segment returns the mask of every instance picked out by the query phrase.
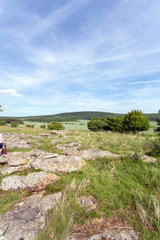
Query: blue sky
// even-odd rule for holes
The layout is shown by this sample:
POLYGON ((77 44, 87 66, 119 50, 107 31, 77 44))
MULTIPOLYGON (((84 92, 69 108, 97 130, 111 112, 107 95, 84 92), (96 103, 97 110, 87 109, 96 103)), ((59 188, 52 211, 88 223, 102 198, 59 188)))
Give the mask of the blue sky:
POLYGON ((153 112, 158 112, 160 106, 160 0, 126 0, 0 0, 0 103, 5 111, 0 115, 11 116, 20 116, 54 114, 63 112, 82 111, 99 111, 123 113, 136 109, 141 110, 146 113, 153 112))

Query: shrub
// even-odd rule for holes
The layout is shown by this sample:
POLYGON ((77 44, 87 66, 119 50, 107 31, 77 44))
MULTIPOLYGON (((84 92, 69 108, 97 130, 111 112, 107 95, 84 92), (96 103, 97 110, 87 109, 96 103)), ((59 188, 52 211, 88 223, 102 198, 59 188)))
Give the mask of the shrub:
POLYGON ((26 124, 26 127, 30 128, 34 128, 35 124, 26 124))
POLYGON ((48 129, 51 130, 64 130, 64 127, 62 123, 58 122, 52 122, 48 124, 48 129))
POLYGON ((0 126, 5 126, 7 124, 5 120, 1 120, 0 122, 0 126))
POLYGON ((45 129, 46 127, 45 123, 44 125, 40 125, 40 128, 45 129))
POLYGON ((11 127, 17 127, 19 123, 15 121, 12 121, 10 124, 11 127))
POLYGON ((105 121, 99 118, 100 119, 95 118, 93 119, 90 121, 89 121, 87 125, 89 130, 94 131, 103 131, 104 130, 106 125, 105 121))
MULTIPOLYGON (((155 120, 157 121, 157 127, 155 131, 156 133, 157 131, 160 136, 160 119, 155 120)), ((159 113, 160 115, 160 111, 159 109, 159 113)))
POLYGON ((138 132, 139 131, 145 131, 149 129, 150 127, 149 119, 147 117, 143 117, 142 114, 142 112, 138 110, 131 110, 133 111, 129 112, 123 116, 122 121, 122 129, 126 132, 133 132, 134 134, 138 132))
POLYGON ((106 122, 106 125, 104 130, 109 131, 117 132, 121 132, 122 130, 122 120, 120 118, 116 117, 108 117, 105 122, 106 122))

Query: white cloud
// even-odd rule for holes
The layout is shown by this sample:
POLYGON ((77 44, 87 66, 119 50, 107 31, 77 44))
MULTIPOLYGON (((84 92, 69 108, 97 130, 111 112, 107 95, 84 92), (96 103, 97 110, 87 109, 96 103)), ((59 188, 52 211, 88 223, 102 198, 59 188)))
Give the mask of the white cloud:
POLYGON ((15 89, 0 89, 0 95, 7 96, 21 97, 24 96, 20 93, 15 89))
POLYGON ((128 83, 131 85, 142 84, 155 83, 160 83, 160 80, 149 80, 147 81, 141 81, 128 83))

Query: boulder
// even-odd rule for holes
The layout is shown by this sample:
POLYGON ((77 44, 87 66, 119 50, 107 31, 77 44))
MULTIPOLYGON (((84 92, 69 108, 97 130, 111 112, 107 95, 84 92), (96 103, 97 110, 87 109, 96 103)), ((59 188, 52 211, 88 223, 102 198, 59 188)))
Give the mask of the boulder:
POLYGON ((47 211, 48 210, 56 206, 57 203, 60 199, 62 195, 60 192, 45 197, 44 198, 42 193, 33 195, 28 197, 22 202, 18 204, 15 206, 16 210, 11 211, 4 214, 0 215, 0 239, 9 240, 20 240, 21 238, 25 240, 35 240, 39 232, 45 225, 45 215, 47 211))
POLYGON ((43 171, 48 172, 54 172, 58 171, 63 172, 70 172, 80 170, 85 165, 85 161, 80 157, 72 156, 66 156, 60 155, 62 156, 58 156, 51 159, 49 158, 42 161, 41 157, 40 157, 36 159, 30 163, 33 168, 37 169, 41 168, 43 171))
POLYGON ((30 173, 26 176, 18 176, 14 175, 3 178, 2 181, 0 188, 1 190, 10 191, 14 191, 22 189, 28 191, 40 191, 44 189, 48 184, 56 181, 60 179, 61 178, 53 174, 42 172, 33 172, 35 173, 30 173))

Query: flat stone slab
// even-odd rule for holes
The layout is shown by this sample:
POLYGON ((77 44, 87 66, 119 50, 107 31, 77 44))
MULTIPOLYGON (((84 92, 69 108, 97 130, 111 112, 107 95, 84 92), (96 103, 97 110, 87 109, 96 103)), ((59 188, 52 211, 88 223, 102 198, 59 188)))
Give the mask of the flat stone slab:
POLYGON ((82 144, 81 143, 71 142, 73 143, 63 144, 58 144, 55 148, 55 149, 59 149, 63 150, 68 149, 76 149, 82 146, 82 144))
POLYGON ((151 157, 147 155, 143 155, 141 158, 144 162, 153 163, 154 163, 158 160, 155 158, 151 157))
POLYGON ((83 158, 87 160, 94 160, 98 158, 102 158, 106 157, 113 158, 111 157, 116 158, 120 156, 120 155, 112 153, 108 151, 96 150, 88 150, 80 151, 72 150, 69 150, 65 151, 61 154, 68 156, 78 156, 83 158))
POLYGON ((84 160, 80 157, 72 156, 67 156, 61 155, 51 159, 50 158, 41 160, 41 158, 38 158, 33 161, 30 163, 33 168, 37 169, 41 168, 43 171, 48 172, 53 172, 57 171, 64 172, 69 172, 81 170, 84 165, 86 164, 84 160))
POLYGON ((52 134, 65 135, 70 132, 67 130, 52 130, 51 133, 52 134))
POLYGON ((56 205, 59 201, 62 195, 63 194, 59 192, 54 194, 43 197, 42 193, 33 195, 28 197, 22 202, 16 205, 16 210, 11 211, 4 214, 0 215, 0 239, 7 240, 19 240, 22 238, 25 240, 35 240, 39 232, 45 225, 45 215, 47 211, 48 210, 56 206, 56 205))
POLYGON ((27 191, 40 191, 44 189, 48 184, 56 181, 60 179, 61 178, 53 174, 42 172, 33 172, 35 173, 30 173, 26 176, 17 176, 15 175, 6 177, 2 179, 2 183, 1 184, 0 189, 6 191, 14 191, 18 190, 23 189, 27 191))
POLYGON ((16 173, 22 171, 27 168, 28 168, 32 167, 29 165, 25 166, 27 165, 23 165, 15 167, 11 166, 5 166, 1 168, 0 169, 0 174, 4 175, 8 174, 7 175, 13 174, 11 173, 16 173))
POLYGON ((4 133, 4 138, 6 142, 7 146, 7 148, 16 148, 14 147, 21 148, 32 148, 32 145, 29 143, 34 139, 31 139, 36 137, 34 136, 25 134, 11 133, 4 133), (26 138, 27 139, 22 139, 22 138, 26 138))
POLYGON ((10 152, 12 153, 8 153, 6 156, 6 157, 8 161, 8 165, 11 166, 18 166, 27 164, 30 160, 30 154, 27 152, 10 152))
POLYGON ((135 232, 132 228, 124 227, 120 228, 114 229, 105 229, 103 233, 91 236, 92 237, 87 238, 82 236, 78 238, 78 236, 74 237, 70 237, 69 240, 138 240, 139 238, 138 236, 139 234, 135 232))

